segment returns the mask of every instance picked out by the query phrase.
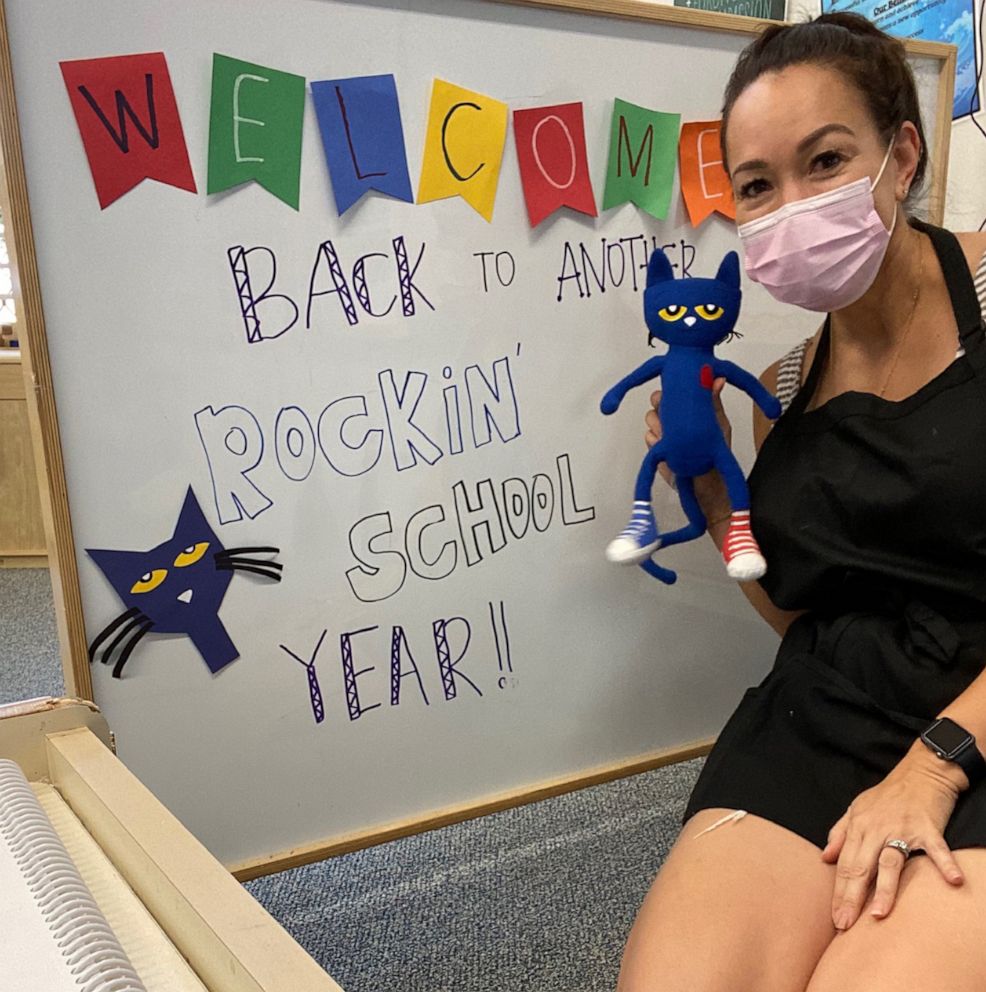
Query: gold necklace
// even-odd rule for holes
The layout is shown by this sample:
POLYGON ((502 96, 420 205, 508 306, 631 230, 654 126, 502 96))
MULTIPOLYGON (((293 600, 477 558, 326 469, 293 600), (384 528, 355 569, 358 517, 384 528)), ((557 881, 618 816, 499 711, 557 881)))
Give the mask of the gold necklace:
POLYGON ((912 325, 923 281, 924 261, 925 254, 924 249, 924 240, 922 239, 919 246, 919 256, 920 260, 918 276, 909 315, 896 349, 893 361, 881 388, 877 395, 882 399, 897 366, 912 325))

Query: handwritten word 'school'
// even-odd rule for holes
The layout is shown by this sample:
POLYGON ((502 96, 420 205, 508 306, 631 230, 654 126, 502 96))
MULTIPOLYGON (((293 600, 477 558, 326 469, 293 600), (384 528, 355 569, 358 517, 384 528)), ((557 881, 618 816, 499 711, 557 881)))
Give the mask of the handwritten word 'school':
POLYGON ((195 424, 208 465, 218 517, 222 524, 256 517, 274 504, 254 476, 257 469, 270 479, 273 469, 290 482, 301 483, 312 477, 316 464, 323 463, 339 477, 363 476, 379 466, 386 448, 397 472, 407 471, 422 463, 431 467, 444 457, 459 455, 468 447, 479 449, 494 442, 507 443, 521 436, 520 412, 509 357, 504 355, 485 369, 478 363, 467 366, 458 378, 448 365, 434 386, 426 372, 385 369, 377 373, 375 390, 331 399, 316 415, 296 405, 282 405, 266 435, 257 417, 244 405, 205 406, 194 413, 195 424))
MULTIPOLYGON (((442 617, 432 621, 429 635, 414 634, 415 654, 404 625, 392 625, 388 637, 378 624, 342 631, 338 637, 338 697, 350 722, 355 722, 384 704, 370 699, 388 698, 391 709, 406 703, 408 695, 413 696, 413 705, 430 707, 437 690, 433 687, 430 694, 418 662, 433 653, 433 660, 426 669, 437 682, 442 701, 449 703, 460 697, 460 688, 467 697, 484 697, 483 688, 516 689, 520 680, 514 672, 513 654, 504 603, 488 602, 488 616, 472 622, 463 616, 442 617), (357 668, 365 659, 389 657, 387 666, 367 665, 357 668), (468 674, 461 667, 470 653, 468 674)), ((316 723, 323 723, 326 715, 326 702, 318 672, 324 677, 330 649, 325 643, 329 630, 324 628, 312 649, 299 649, 297 645, 278 644, 279 649, 304 668, 313 717, 316 723)))
POLYGON ((557 455, 554 476, 539 472, 529 479, 509 478, 496 485, 488 478, 468 488, 463 480, 453 484, 451 506, 432 504, 415 511, 396 532, 392 512, 382 511, 360 518, 348 532, 352 556, 359 564, 345 572, 354 595, 363 602, 375 602, 392 597, 402 589, 410 573, 423 580, 439 581, 451 575, 463 559, 469 568, 506 548, 509 535, 515 542, 546 531, 554 520, 568 527, 595 519, 594 506, 580 507, 574 485, 569 454, 557 455))

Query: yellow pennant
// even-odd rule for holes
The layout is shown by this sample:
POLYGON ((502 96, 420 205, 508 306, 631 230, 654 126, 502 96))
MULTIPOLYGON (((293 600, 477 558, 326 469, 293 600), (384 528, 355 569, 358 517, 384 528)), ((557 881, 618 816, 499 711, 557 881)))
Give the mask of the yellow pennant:
POLYGON ((506 104, 439 79, 434 79, 417 200, 422 203, 459 195, 487 220, 491 222, 508 123, 508 108, 506 104))

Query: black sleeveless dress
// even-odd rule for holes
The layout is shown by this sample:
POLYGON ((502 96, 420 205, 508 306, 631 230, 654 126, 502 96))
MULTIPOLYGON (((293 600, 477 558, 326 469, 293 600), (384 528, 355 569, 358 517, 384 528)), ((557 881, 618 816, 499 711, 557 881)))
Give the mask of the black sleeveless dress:
MULTIPOLYGON (((912 220, 911 225, 929 235, 943 270, 965 353, 911 397, 893 402, 868 393, 846 392, 807 412, 829 344, 828 320, 806 383, 766 438, 750 477, 752 526, 770 567, 760 583, 779 608, 808 611, 789 627, 765 680, 747 690, 707 758, 681 821, 708 806, 742 809, 776 822, 824 848, 829 830, 859 793, 883 780, 940 711, 966 689, 986 665, 986 337, 974 283, 958 241, 950 232, 912 220)), ((986 845, 986 781, 962 793, 943 836, 952 849, 986 845)))

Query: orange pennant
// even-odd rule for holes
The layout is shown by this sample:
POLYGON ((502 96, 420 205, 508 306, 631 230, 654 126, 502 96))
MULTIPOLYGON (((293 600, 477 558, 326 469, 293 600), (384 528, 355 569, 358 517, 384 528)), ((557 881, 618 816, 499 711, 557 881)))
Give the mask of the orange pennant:
POLYGON ((730 182, 723 167, 719 141, 721 121, 707 122, 689 122, 682 126, 679 144, 679 167, 681 188, 692 226, 696 228, 711 214, 716 211, 735 221, 735 203, 730 182))

